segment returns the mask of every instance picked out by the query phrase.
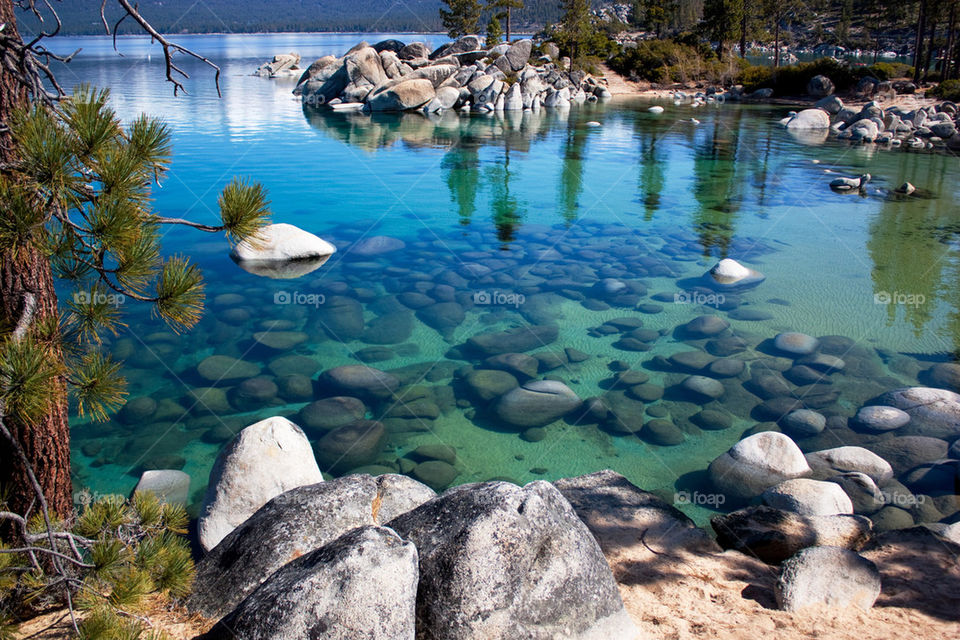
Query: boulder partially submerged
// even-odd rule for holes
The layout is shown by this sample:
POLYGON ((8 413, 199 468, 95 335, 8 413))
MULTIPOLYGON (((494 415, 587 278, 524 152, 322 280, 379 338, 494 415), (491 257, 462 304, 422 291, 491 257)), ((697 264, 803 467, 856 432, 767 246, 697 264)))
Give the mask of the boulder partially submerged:
POLYGON ((335 246, 313 234, 286 223, 278 223, 265 226, 257 232, 255 236, 239 243, 231 252, 231 256, 241 268, 257 275, 281 279, 296 278, 315 270, 324 264, 336 251, 335 246))

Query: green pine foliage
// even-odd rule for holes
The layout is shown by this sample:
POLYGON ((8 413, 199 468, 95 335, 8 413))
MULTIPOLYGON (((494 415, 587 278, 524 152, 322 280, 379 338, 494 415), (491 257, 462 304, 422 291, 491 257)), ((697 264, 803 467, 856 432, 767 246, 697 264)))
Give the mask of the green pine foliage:
POLYGON ((503 39, 503 29, 502 29, 499 16, 498 15, 491 16, 487 26, 485 43, 488 48, 491 48, 501 43, 503 39))
POLYGON ((478 33, 482 9, 479 0, 443 0, 443 4, 447 6, 447 9, 441 8, 439 12, 442 23, 449 36, 454 39, 464 35, 478 33))
MULTIPOLYGON (((183 506, 167 504, 151 493, 139 493, 129 500, 116 496, 108 496, 93 500, 80 500, 84 504, 70 522, 54 522, 54 530, 74 533, 84 563, 90 567, 70 569, 74 582, 72 601, 78 610, 83 611, 80 638, 148 640, 161 637, 146 631, 131 615, 141 610, 151 594, 161 594, 166 598, 181 599, 189 594, 195 575, 195 568, 189 544, 185 536, 188 517, 183 506)), ((29 558, 21 554, 0 554, 0 640, 13 632, 13 621, 8 612, 14 610, 22 614, 52 606, 66 606, 63 589, 55 586, 61 578, 37 570, 19 571, 15 567, 30 567, 29 558)), ((46 533, 42 519, 32 518, 28 526, 28 531, 46 533)), ((71 555, 70 547, 64 542, 56 549, 62 554, 71 555)), ((37 545, 50 548, 44 537, 37 545)))
MULTIPOLYGON (((0 177, 0 248, 16 256, 23 249, 39 250, 50 261, 55 277, 75 284, 74 294, 66 298, 62 325, 33 326, 25 339, 0 341, 0 373, 11 382, 1 398, 9 414, 28 423, 42 418, 48 410, 55 378, 66 376, 80 413, 103 421, 121 405, 125 395, 118 364, 96 351, 104 334, 116 334, 123 326, 120 299, 152 304, 154 311, 176 331, 189 330, 202 316, 204 296, 202 272, 184 256, 163 257, 160 253, 160 225, 192 223, 162 218, 152 210, 152 188, 164 178, 170 163, 170 133, 163 121, 142 116, 125 126, 109 106, 109 91, 81 87, 55 110, 39 104, 13 116, 11 130, 20 159, 13 172, 0 177), (65 364, 55 356, 63 351, 69 356, 65 364)), ((257 232, 269 221, 269 202, 263 186, 235 178, 219 196, 221 224, 217 226, 194 225, 206 231, 223 231, 231 244, 256 239, 257 232)))

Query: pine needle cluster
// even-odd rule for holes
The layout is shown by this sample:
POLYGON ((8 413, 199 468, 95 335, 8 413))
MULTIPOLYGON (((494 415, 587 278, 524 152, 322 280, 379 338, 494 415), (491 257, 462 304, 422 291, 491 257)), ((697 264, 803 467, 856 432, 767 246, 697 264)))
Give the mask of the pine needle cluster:
POLYGON ((0 327, 0 376, 11 381, 0 397, 8 415, 32 424, 49 411, 54 379, 66 377, 80 414, 103 420, 122 405, 125 389, 118 375, 119 365, 96 350, 104 336, 117 333, 122 327, 121 302, 144 301, 177 332, 189 329, 202 317, 204 286, 201 272, 186 256, 161 256, 160 227, 165 224, 187 225, 208 232, 224 232, 229 242, 256 241, 257 232, 269 221, 269 202, 263 186, 236 179, 226 186, 219 197, 221 223, 209 225, 160 216, 153 208, 151 190, 168 173, 171 157, 171 135, 164 122, 143 115, 125 126, 109 106, 109 92, 84 86, 54 108, 38 103, 12 117, 11 132, 19 156, 16 165, 0 174, 0 251, 16 260, 24 250, 39 251, 50 262, 54 276, 75 288, 65 301, 61 322, 46 327, 34 322, 25 339, 12 340, 13 327, 0 327), (57 361, 59 353, 67 352, 68 362, 57 361), (52 340, 63 342, 51 349, 52 340))
MULTIPOLYGON (((162 502, 153 493, 137 493, 129 500, 113 495, 86 502, 70 522, 54 522, 54 531, 71 534, 80 559, 72 565, 67 580, 31 563, 28 553, 2 553, 10 549, 0 544, 0 640, 13 636, 13 613, 21 616, 51 607, 66 607, 68 594, 72 604, 81 614, 80 637, 87 640, 147 640, 161 637, 148 629, 137 615, 143 608, 148 597, 158 593, 168 599, 182 599, 188 595, 195 575, 195 568, 189 544, 185 537, 189 517, 182 506, 162 502)), ((27 532, 40 534, 32 552, 36 556, 43 556, 41 549, 51 549, 44 536, 47 527, 41 518, 32 518, 27 525, 27 532)), ((66 538, 58 538, 57 552, 67 555, 71 550, 66 538)))

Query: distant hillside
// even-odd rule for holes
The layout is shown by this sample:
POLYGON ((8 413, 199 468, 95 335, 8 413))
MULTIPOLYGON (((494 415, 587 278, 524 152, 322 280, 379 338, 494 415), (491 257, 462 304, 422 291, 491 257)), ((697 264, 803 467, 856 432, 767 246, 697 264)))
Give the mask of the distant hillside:
MULTIPOLYGON (((434 32, 443 30, 439 17, 440 0, 158 0, 139 0, 140 13, 163 33, 249 32, 266 31, 369 31, 434 32)), ((100 0, 66 0, 53 3, 63 22, 63 34, 104 34, 99 14, 100 0)), ((514 14, 514 29, 539 28, 560 16, 559 0, 527 0, 525 9, 514 14)), ((115 4, 108 0, 107 20, 116 21, 122 14, 115 4)), ((21 14, 19 18, 28 32, 35 22, 30 15, 21 14)), ((121 28, 121 32, 136 33, 135 25, 128 19, 121 28)))

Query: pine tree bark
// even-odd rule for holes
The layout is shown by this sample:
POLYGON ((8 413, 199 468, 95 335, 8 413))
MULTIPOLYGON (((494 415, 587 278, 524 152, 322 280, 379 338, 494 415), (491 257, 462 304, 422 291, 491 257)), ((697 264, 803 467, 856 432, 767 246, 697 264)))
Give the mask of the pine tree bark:
POLYGON ((921 73, 921 67, 923 59, 923 50, 925 26, 927 2, 927 0, 920 0, 918 20, 916 31, 914 58, 914 71, 913 80, 916 84, 920 81, 921 73))
MULTIPOLYGON (((13 416, 4 416, 4 422, 25 453, 43 490, 51 511, 60 516, 67 516, 72 508, 72 493, 66 383, 62 378, 50 390, 50 403, 48 413, 35 424, 26 423, 13 416)), ((37 301, 33 316, 34 323, 58 316, 57 301, 49 258, 43 252, 31 247, 20 247, 15 257, 11 252, 0 252, 0 327, 7 333, 18 324, 24 312, 25 294, 32 293, 37 301)), ((10 443, 0 437, 0 485, 11 492, 7 509, 22 514, 38 505, 34 491, 27 479, 25 469, 10 443)), ((28 105, 29 97, 26 90, 6 68, 0 65, 0 124, 9 125, 13 111, 28 105)), ((19 40, 15 11, 11 0, 0 0, 0 23, 5 23, 4 35, 19 40)), ((9 132, 4 128, 0 133, 0 162, 6 165, 16 160, 16 152, 9 132)), ((57 340, 48 357, 63 362, 63 353, 57 340)))

